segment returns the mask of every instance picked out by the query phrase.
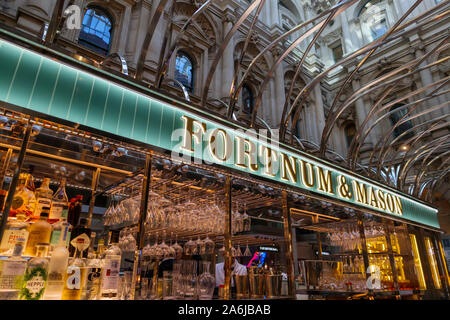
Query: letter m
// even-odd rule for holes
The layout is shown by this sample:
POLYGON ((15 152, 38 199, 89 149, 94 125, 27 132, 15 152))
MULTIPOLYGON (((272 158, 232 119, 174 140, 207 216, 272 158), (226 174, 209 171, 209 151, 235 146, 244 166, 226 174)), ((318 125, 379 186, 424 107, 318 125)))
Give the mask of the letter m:
POLYGON ((367 193, 366 186, 363 184, 360 185, 357 181, 354 180, 352 181, 353 185, 354 192, 356 195, 356 201, 363 204, 368 204, 367 197, 367 193))

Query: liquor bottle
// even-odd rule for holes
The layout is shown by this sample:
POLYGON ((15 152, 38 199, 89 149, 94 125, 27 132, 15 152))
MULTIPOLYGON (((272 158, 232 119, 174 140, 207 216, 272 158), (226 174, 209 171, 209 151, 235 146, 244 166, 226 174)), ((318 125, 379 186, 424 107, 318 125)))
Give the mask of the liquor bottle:
POLYGON ((55 249, 52 251, 49 264, 48 277, 47 285, 44 296, 44 300, 61 300, 62 296, 62 292, 64 287, 64 278, 65 278, 67 269, 69 256, 69 252, 66 246, 66 241, 68 229, 68 225, 66 222, 66 225, 62 232, 61 236, 58 239, 58 243, 55 249))
POLYGON ((82 204, 83 196, 81 195, 77 195, 76 198, 72 199, 71 202, 71 210, 69 210, 69 213, 68 220, 71 225, 76 226, 79 224, 79 219, 81 214, 82 208, 82 204), (73 200, 73 205, 72 203, 73 200))
POLYGON ((27 245, 26 244, 24 255, 27 256, 35 256, 36 246, 39 243, 49 243, 51 238, 52 227, 47 221, 49 214, 50 208, 45 206, 42 210, 39 220, 31 225, 29 228, 29 233, 27 245))
POLYGON ((71 241, 71 245, 75 247, 75 251, 74 256, 69 263, 69 267, 68 267, 65 275, 64 286, 62 293, 62 300, 80 300, 83 292, 86 280, 86 272, 87 270, 85 261, 82 257, 83 251, 89 247, 90 241, 86 234, 82 234, 71 241))
POLYGON ((17 300, 22 284, 27 265, 27 260, 21 257, 24 246, 25 240, 24 238, 18 238, 15 243, 14 250, 12 256, 5 260, 0 262, 0 300, 17 300))
POLYGON ((50 242, 50 252, 52 252, 60 243, 60 241, 63 237, 64 241, 63 245, 64 244, 66 248, 68 247, 67 243, 68 243, 69 232, 71 229, 71 227, 69 223, 63 220, 52 225, 52 232, 50 242))
POLYGON ((39 219, 40 215, 41 212, 43 207, 51 207, 52 202, 51 201, 51 200, 53 196, 53 191, 49 188, 50 182, 50 178, 44 178, 44 179, 41 185, 36 191, 35 195, 36 199, 36 207, 35 209, 33 218, 35 219, 39 219))
POLYGON ((70 201, 68 209, 68 217, 67 221, 72 225, 75 225, 73 221, 74 214, 74 210, 76 199, 77 198, 72 198, 70 201))
POLYGON ((95 237, 96 233, 92 232, 91 237, 91 245, 89 251, 87 263, 87 270, 86 283, 84 289, 83 295, 83 300, 97 300, 99 296, 100 286, 101 282, 102 268, 102 262, 99 258, 99 255, 95 253, 93 249, 95 237))
POLYGON ((19 300, 41 300, 45 291, 48 275, 48 258, 46 258, 48 251, 49 243, 38 243, 37 245, 36 254, 37 256, 31 259, 28 263, 26 271, 24 276, 24 280, 22 284, 22 289, 19 295, 19 300))
MULTIPOLYGON (((80 224, 73 228, 71 234, 71 238, 73 239, 77 237, 82 234, 86 234, 88 238, 89 237, 91 236, 91 229, 87 227, 88 220, 84 218, 80 218, 80 224)), ((71 246, 69 250, 70 254, 73 255, 75 251, 75 247, 71 246)), ((88 252, 84 250, 83 257, 83 258, 87 258, 88 252)))
POLYGON ((54 223, 61 220, 67 220, 69 203, 67 195, 65 189, 66 179, 62 177, 60 185, 58 189, 53 196, 52 201, 52 205, 49 220, 50 223, 54 223))
POLYGON ((34 188, 32 176, 30 174, 22 173, 19 177, 18 185, 15 191, 10 211, 10 217, 14 217, 18 214, 23 214, 28 217, 32 216, 35 210, 36 201, 33 188, 34 188))
POLYGON ((111 239, 110 244, 104 253, 104 257, 102 267, 102 274, 100 296, 100 300, 117 300, 118 296, 119 276, 121 260, 121 251, 118 245, 119 235, 119 231, 112 231, 110 238, 111 239))
POLYGON ((29 234, 28 227, 29 229, 29 223, 25 221, 26 217, 24 213, 20 212, 15 218, 9 218, 4 232, 2 240, 0 244, 0 255, 11 255, 13 251, 18 239, 23 239, 24 243, 23 242, 23 247, 25 247, 27 243, 29 234))

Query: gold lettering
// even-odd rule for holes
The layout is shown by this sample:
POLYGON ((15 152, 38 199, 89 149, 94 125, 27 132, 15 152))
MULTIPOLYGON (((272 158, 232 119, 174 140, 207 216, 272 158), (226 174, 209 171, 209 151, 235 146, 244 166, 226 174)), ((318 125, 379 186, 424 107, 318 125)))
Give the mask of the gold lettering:
POLYGON ((281 153, 282 162, 281 165, 281 179, 295 183, 297 183, 298 180, 297 175, 297 171, 296 158, 288 156, 283 153, 281 153))
POLYGON ((318 186, 318 190, 321 191, 331 194, 333 194, 332 180, 331 176, 331 172, 328 170, 326 170, 326 175, 324 172, 323 168, 319 167, 316 167, 317 175, 317 179, 319 184, 318 186))
POLYGON ((398 196, 396 196, 394 197, 395 203, 395 213, 399 215, 403 215, 403 210, 401 200, 398 196))
POLYGON ((247 139, 241 138, 243 137, 236 136, 236 157, 237 157, 235 165, 240 167, 247 168, 249 167, 252 171, 258 171, 257 156, 257 151, 255 143, 254 143, 247 139), (247 158, 249 165, 246 164, 246 158, 247 158), (246 146, 248 146, 248 151, 246 151, 246 146))
POLYGON ((369 196, 370 206, 375 207, 373 208, 378 208, 377 199, 376 200, 375 190, 371 187, 369 187, 368 193, 369 191, 369 196))
POLYGON ((300 160, 301 164, 301 174, 302 182, 305 186, 309 188, 313 188, 315 186, 315 182, 314 169, 313 171, 314 166, 313 165, 302 160, 300 160), (308 176, 308 174, 309 175, 309 179, 308 176), (309 170, 309 174, 308 173, 309 170))
POLYGON ((216 161, 220 162, 224 162, 226 161, 230 158, 231 154, 231 150, 230 146, 232 143, 230 136, 222 129, 216 129, 211 132, 209 139, 209 143, 208 145, 210 153, 216 161), (222 144, 223 148, 222 152, 222 156, 221 158, 218 152, 219 141, 218 136, 222 136, 222 144))
POLYGON ((376 192, 377 197, 378 207, 383 210, 387 209, 386 208, 385 200, 384 195, 384 194, 381 190, 377 190, 377 194, 376 192))
POLYGON ((184 127, 184 131, 183 142, 181 148, 183 150, 193 153, 194 151, 193 147, 192 146, 192 138, 194 138, 195 142, 193 142, 198 144, 201 143, 202 139, 202 133, 206 133, 206 124, 198 121, 194 119, 187 116, 183 116, 182 118, 185 122, 184 127), (199 129, 198 130, 194 132, 194 128, 195 124, 199 129))
POLYGON ((360 184, 356 181, 354 180, 352 181, 354 192, 356 195, 356 201, 361 203, 364 204, 368 205, 367 196, 366 186, 363 183, 361 187, 360 184))
POLYGON ((387 209, 390 213, 394 213, 395 211, 395 205, 394 200, 391 194, 387 193, 386 196, 386 201, 385 199, 387 209))
POLYGON ((261 145, 260 148, 260 152, 263 153, 264 157, 264 165, 265 165, 263 173, 264 174, 271 177, 275 177, 276 175, 273 171, 274 165, 273 167, 273 162, 276 162, 278 159, 278 154, 275 152, 270 148, 263 145, 261 145))

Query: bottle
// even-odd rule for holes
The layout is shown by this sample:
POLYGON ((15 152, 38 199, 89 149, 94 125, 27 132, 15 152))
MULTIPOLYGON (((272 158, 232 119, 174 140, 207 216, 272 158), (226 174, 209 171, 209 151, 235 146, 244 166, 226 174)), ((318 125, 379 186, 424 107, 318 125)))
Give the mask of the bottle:
POLYGON ((49 187, 50 183, 50 178, 44 178, 44 179, 41 185, 36 191, 35 195, 36 199, 36 205, 33 218, 35 219, 39 219, 40 215, 41 212, 43 207, 51 207, 52 202, 53 192, 49 187))
POLYGON ((25 247, 27 243, 29 234, 28 227, 29 229, 29 223, 25 221, 26 219, 24 212, 20 212, 15 218, 9 218, 0 244, 0 255, 8 256, 12 254, 13 251, 18 239, 23 239, 23 247, 25 247))
POLYGON ((48 277, 47 285, 44 296, 44 300, 61 300, 62 296, 62 292, 64 287, 64 281, 66 274, 68 263, 69 256, 69 252, 66 246, 66 241, 68 229, 68 225, 66 222, 66 225, 62 232, 61 236, 58 238, 58 242, 56 248, 52 251, 49 264, 48 277))
POLYGON ((29 174, 23 173, 20 174, 18 184, 16 189, 14 195, 10 211, 10 217, 14 217, 18 214, 23 214, 27 217, 31 217, 35 210, 36 201, 34 193, 33 177, 29 174))
POLYGON ((15 243, 14 250, 11 257, 6 260, 2 261, 0 265, 0 300, 17 300, 22 284, 27 265, 27 260, 21 257, 24 246, 25 240, 24 238, 18 238, 15 243))
MULTIPOLYGON (((86 234, 88 238, 89 237, 91 236, 91 229, 87 227, 88 221, 85 217, 80 219, 80 224, 72 229, 71 236, 72 240, 82 234, 86 234)), ((69 250, 70 254, 73 255, 75 251, 75 247, 71 246, 69 250)), ((83 257, 83 258, 87 258, 88 252, 84 250, 83 257)))
POLYGON ((65 189, 66 179, 62 177, 60 185, 58 189, 53 196, 52 201, 52 205, 49 220, 50 223, 54 223, 61 220, 67 220, 68 214, 69 203, 67 195, 65 189))
POLYGON ((67 237, 70 236, 69 233, 70 226, 69 223, 63 220, 63 221, 56 222, 56 223, 52 225, 52 232, 50 242, 50 252, 51 252, 58 246, 59 246, 61 238, 65 240, 64 244, 66 248, 68 247, 67 242, 67 237))
POLYGON ((49 243, 38 243, 36 251, 36 257, 32 258, 28 263, 26 271, 24 276, 24 280, 22 284, 22 289, 19 295, 19 300, 41 300, 43 296, 46 286, 48 275, 48 258, 46 258, 48 251, 49 243))
POLYGON ((87 264, 87 272, 85 288, 83 295, 83 300, 97 300, 99 296, 100 286, 101 282, 102 268, 102 262, 99 258, 99 255, 95 253, 93 249, 95 237, 96 233, 92 232, 91 237, 91 245, 89 249, 87 264))
POLYGON ((72 210, 69 210, 69 215, 68 220, 71 225, 76 226, 79 224, 79 219, 81 214, 82 208, 82 204, 83 196, 81 195, 77 195, 76 198, 75 198, 71 200, 72 210))
POLYGON ((36 246, 39 243, 49 243, 51 238, 52 227, 47 221, 49 214, 50 207, 43 207, 39 220, 31 225, 29 228, 29 232, 28 241, 25 249, 24 256, 35 256, 36 246))
POLYGON ((110 234, 110 244, 104 253, 104 257, 102 267, 102 274, 100 296, 100 300, 117 300, 118 296, 119 276, 121 260, 121 251, 118 245, 119 235, 119 231, 112 231, 110 234))
POLYGON ((86 278, 86 272, 87 270, 85 261, 82 258, 83 251, 85 251, 89 246, 90 241, 88 236, 86 234, 82 234, 71 241, 72 246, 75 247, 75 252, 73 257, 70 262, 65 275, 64 286, 62 293, 62 300, 80 300, 82 296, 84 289, 86 278))
POLYGON ((67 221, 72 225, 75 225, 73 221, 74 215, 74 210, 76 199, 77 198, 72 198, 70 201, 69 207, 68 210, 68 217, 67 221))

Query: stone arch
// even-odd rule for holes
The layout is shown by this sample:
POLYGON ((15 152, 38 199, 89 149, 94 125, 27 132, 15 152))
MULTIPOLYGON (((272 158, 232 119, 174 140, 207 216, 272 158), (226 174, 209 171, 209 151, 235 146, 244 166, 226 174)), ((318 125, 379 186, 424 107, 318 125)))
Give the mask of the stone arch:
POLYGON ((296 84, 295 86, 291 97, 287 97, 287 95, 294 77, 295 73, 295 69, 287 69, 284 74, 284 79, 285 87, 286 99, 290 99, 291 104, 292 103, 298 95, 300 93, 301 89, 305 87, 307 83, 307 82, 302 74, 299 75, 296 80, 296 84))
MULTIPOLYGON (((210 16, 208 12, 204 12, 196 18, 188 29, 186 33, 201 38, 211 46, 213 46, 219 37, 219 29, 214 19, 210 16)), ((191 2, 182 1, 178 1, 175 5, 174 12, 174 24, 181 28, 188 19, 196 12, 198 8, 194 6, 191 2)))
MULTIPOLYGON (((294 18, 294 23, 298 23, 302 20, 301 17, 300 12, 301 8, 299 7, 297 3, 291 0, 280 0, 279 3, 279 7, 284 9, 288 12, 282 12, 282 14, 286 14, 290 19, 294 18)), ((285 11, 281 9, 280 9, 280 11, 285 11)))
MULTIPOLYGON (((246 70, 251 62, 262 50, 262 49, 258 47, 254 42, 250 42, 247 47, 246 53, 243 60, 241 67, 244 70, 246 70)), ((261 58, 260 58, 252 68, 252 74, 258 75, 263 77, 270 69, 270 61, 266 54, 261 58)), ((240 59, 243 48, 245 43, 245 39, 240 39, 235 46, 234 51, 234 61, 240 59)))

